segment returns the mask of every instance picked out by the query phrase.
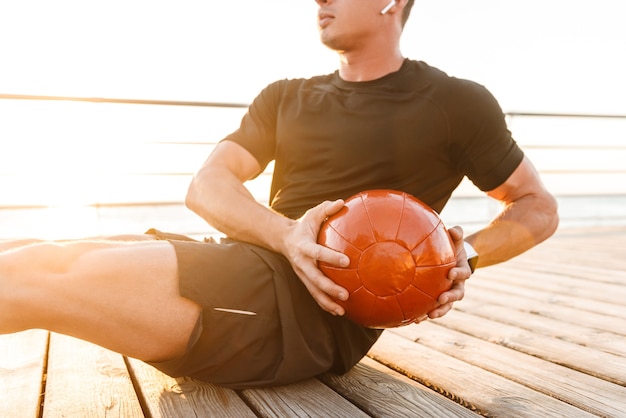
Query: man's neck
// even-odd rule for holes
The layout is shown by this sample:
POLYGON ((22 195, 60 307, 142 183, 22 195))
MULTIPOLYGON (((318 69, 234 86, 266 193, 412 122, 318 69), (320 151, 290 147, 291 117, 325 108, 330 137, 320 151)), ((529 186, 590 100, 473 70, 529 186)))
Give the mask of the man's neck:
POLYGON ((348 81, 357 82, 374 80, 399 70, 402 65, 404 58, 399 50, 384 53, 376 52, 371 54, 339 52, 340 63, 339 74, 343 80, 348 81))

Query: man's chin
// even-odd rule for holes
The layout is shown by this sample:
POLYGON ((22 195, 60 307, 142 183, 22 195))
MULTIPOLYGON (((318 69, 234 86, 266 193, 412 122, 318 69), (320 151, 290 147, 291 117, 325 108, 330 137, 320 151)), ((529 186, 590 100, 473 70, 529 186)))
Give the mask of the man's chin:
POLYGON ((320 40, 323 45, 332 50, 338 52, 340 52, 344 50, 337 38, 332 36, 329 34, 320 33, 320 40))

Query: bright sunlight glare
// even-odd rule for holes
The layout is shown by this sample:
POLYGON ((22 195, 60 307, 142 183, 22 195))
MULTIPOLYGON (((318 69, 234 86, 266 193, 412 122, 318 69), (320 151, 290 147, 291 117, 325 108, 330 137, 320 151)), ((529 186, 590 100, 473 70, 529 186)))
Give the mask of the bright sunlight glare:
MULTIPOLYGON (((281 78, 307 77, 336 70, 337 56, 319 43, 316 27, 317 4, 313 1, 278 0, 225 2, 153 0, 147 1, 22 0, 0 2, 0 95, 24 95, 249 103, 268 83, 281 78)), ((0 99, 0 208, 31 205, 65 209, 49 223, 79 222, 78 207, 102 202, 182 201, 189 177, 203 162, 211 148, 201 144, 218 140, 236 128, 243 111, 167 106, 143 106, 0 99), (145 181, 145 175, 157 176, 160 181, 145 181), (186 143, 184 156, 177 143, 186 143), (169 177, 159 177, 162 172, 177 174, 169 177)), ((626 35, 621 0, 584 1, 580 0, 452 1, 416 2, 401 43, 404 56, 423 60, 453 75, 483 83, 496 97, 505 111, 604 114, 626 114, 626 54, 626 35)), ((623 143, 624 124, 586 125, 567 131, 546 125, 540 131, 513 119, 514 135, 521 145, 535 146, 595 143, 610 150, 623 143)), ((619 155, 608 151, 590 164, 592 171, 622 165, 619 155)), ((547 183, 570 194, 572 187, 593 188, 595 184, 556 182, 547 174, 547 183)), ((544 159, 545 153, 536 157, 547 171, 559 169, 556 158, 544 159)), ((614 192, 624 176, 607 176, 602 185, 614 192)), ((83 226, 90 221, 90 215, 80 222, 83 226)))

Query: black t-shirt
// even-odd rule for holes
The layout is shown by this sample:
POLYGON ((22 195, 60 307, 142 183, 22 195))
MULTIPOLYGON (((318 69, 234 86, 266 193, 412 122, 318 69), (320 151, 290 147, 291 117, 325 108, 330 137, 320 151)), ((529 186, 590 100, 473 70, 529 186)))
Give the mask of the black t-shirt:
MULTIPOLYGON (((494 189, 506 180, 522 160, 523 154, 507 129, 503 113, 493 96, 481 85, 452 77, 422 62, 405 60, 400 70, 376 80, 365 82, 348 82, 341 79, 338 73, 306 79, 284 80, 271 84, 259 94, 242 120, 240 128, 224 139, 236 142, 252 153, 262 167, 275 160, 274 174, 270 195, 270 203, 273 209, 291 218, 298 218, 307 210, 323 201, 349 197, 361 191, 378 188, 401 190, 416 196, 437 211, 442 209, 465 174, 483 191, 494 189)), ((334 336, 336 356, 332 371, 345 372, 358 362, 383 331, 363 328, 345 318, 327 315, 334 336)))
POLYGON ((454 190, 465 175, 482 191, 494 189, 505 181, 522 160, 523 154, 508 131, 503 113, 493 96, 480 84, 452 77, 422 62, 405 60, 400 70, 376 80, 364 82, 348 82, 341 79, 338 73, 306 79, 282 80, 269 85, 252 103, 238 130, 225 139, 238 143, 251 152, 264 168, 272 159, 276 162, 269 201, 274 210, 296 219, 310 208, 325 200, 348 197, 360 191, 379 188, 400 190, 414 195, 438 211, 442 210, 454 190))

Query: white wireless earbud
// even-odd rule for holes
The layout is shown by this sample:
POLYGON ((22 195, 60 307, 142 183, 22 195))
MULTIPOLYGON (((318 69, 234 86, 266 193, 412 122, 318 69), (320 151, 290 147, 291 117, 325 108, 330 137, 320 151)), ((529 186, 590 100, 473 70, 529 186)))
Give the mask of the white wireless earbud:
POLYGON ((387 13, 396 3, 396 0, 391 0, 389 4, 384 8, 381 10, 380 14, 383 15, 387 13))

